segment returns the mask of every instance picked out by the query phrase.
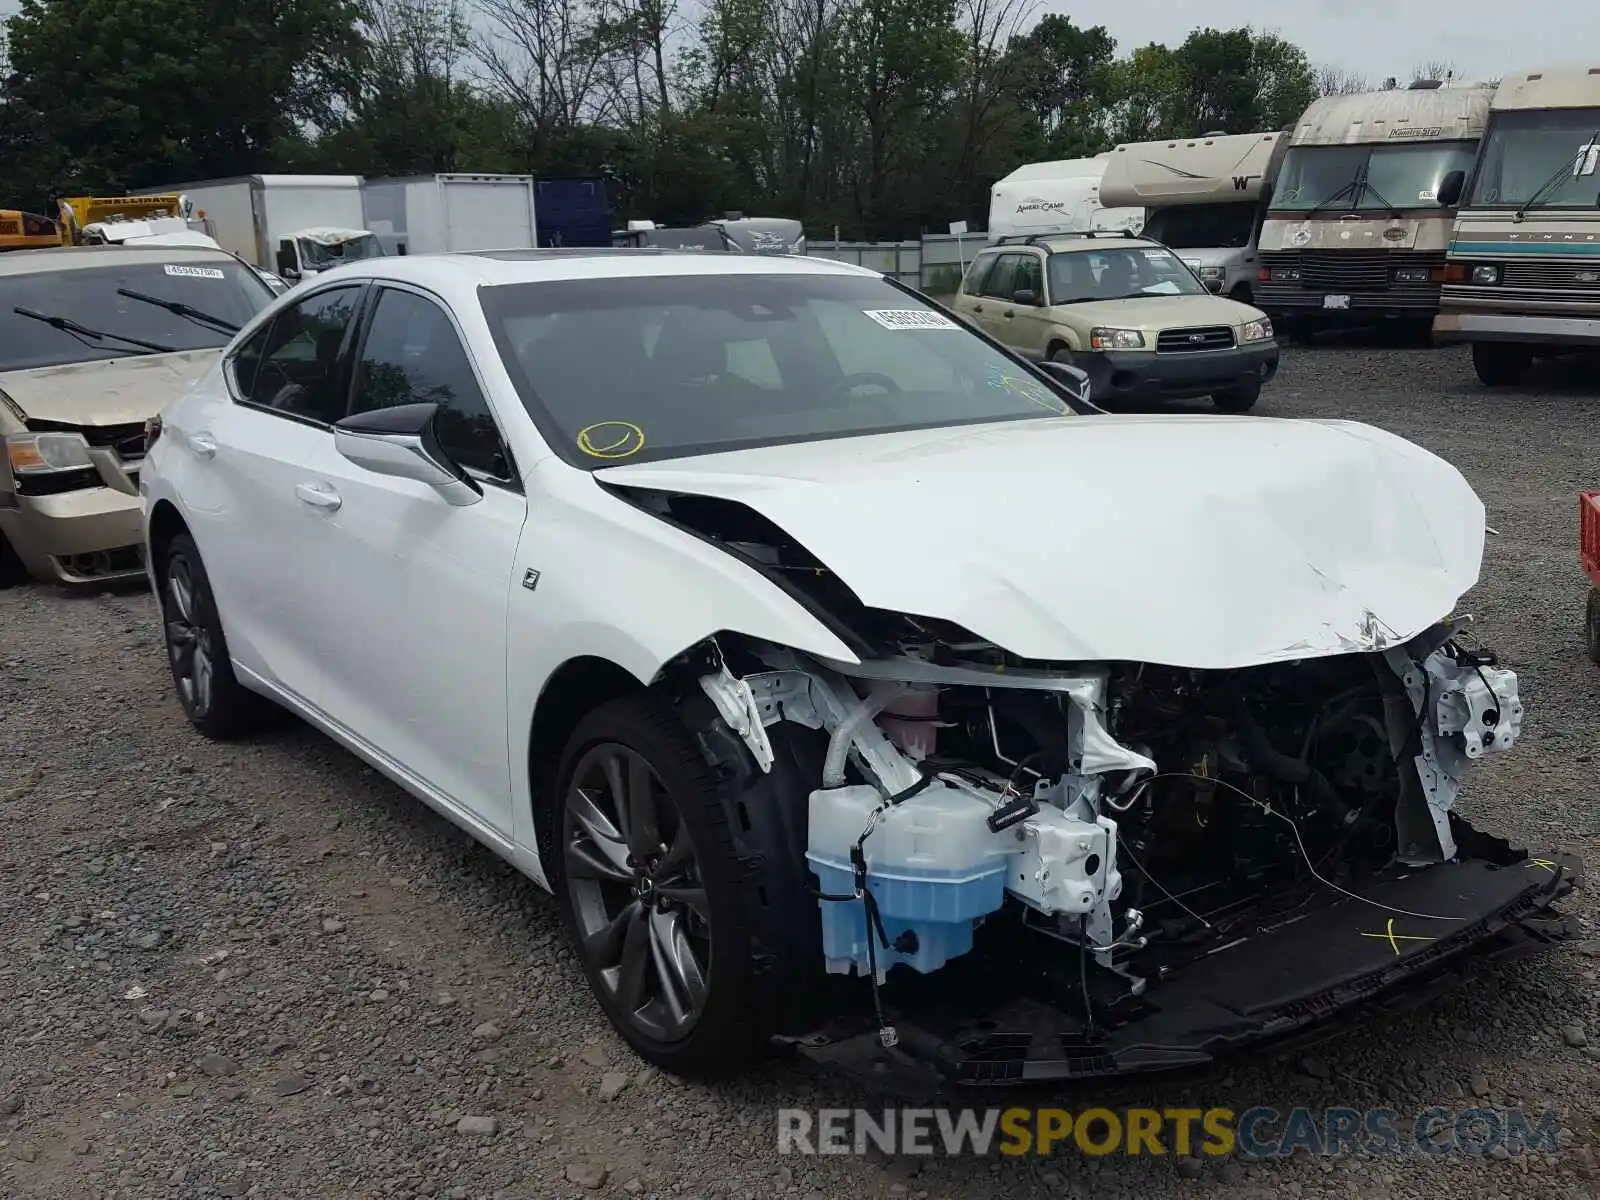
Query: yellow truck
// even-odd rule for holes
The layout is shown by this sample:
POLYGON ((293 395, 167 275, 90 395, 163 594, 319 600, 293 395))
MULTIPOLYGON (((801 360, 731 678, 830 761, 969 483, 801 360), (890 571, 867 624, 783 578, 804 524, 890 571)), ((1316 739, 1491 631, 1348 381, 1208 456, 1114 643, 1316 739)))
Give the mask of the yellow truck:
POLYGON ((0 251, 8 250, 40 248, 61 245, 60 232, 55 222, 47 217, 20 210, 0 210, 0 251))
POLYGON ((1582 65, 1519 71, 1506 77, 1493 96, 1488 126, 1461 201, 1453 229, 1439 314, 1434 321, 1434 340, 1440 344, 1470 344, 1477 376, 1488 386, 1513 386, 1537 356, 1600 348, 1600 57, 1582 65))

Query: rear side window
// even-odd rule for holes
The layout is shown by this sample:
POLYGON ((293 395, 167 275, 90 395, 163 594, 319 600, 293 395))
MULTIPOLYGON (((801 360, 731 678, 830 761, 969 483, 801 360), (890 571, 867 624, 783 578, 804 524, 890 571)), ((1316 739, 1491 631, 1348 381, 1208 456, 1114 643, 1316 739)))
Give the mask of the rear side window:
POLYGON ((967 271, 961 286, 961 292, 970 295, 981 295, 985 279, 999 255, 979 255, 967 271))

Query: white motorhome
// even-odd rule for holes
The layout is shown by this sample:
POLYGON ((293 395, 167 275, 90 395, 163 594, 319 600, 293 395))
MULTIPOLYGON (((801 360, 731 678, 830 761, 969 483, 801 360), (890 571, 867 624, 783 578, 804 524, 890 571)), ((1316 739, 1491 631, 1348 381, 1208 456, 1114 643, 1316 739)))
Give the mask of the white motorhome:
POLYGON ((170 186, 145 193, 182 192, 192 209, 185 215, 204 222, 220 246, 254 265, 293 281, 352 260, 381 256, 382 248, 367 228, 359 175, 255 175, 170 186))
POLYGON ((1507 76, 1494 95, 1487 131, 1461 199, 1450 246, 1440 312, 1433 325, 1437 343, 1470 343, 1477 375, 1488 386, 1514 385, 1536 356, 1600 347, 1600 60, 1522 72, 1507 76))
POLYGON ((1033 236, 1100 229, 1140 231, 1145 215, 1143 207, 1107 208, 1100 200, 1101 177, 1105 174, 1109 152, 1094 157, 1026 164, 992 185, 987 239, 993 243, 1002 237, 1033 236))
POLYGON ((1254 302, 1294 337, 1309 337, 1320 326, 1394 318, 1431 322, 1438 308, 1454 211, 1446 184, 1469 169, 1487 121, 1493 90, 1488 84, 1417 81, 1408 88, 1321 98, 1298 121, 1273 189, 1259 239, 1260 259, 1254 302))
POLYGON ((366 180, 364 191, 367 223, 389 254, 409 255, 478 250, 528 248, 538 245, 534 179, 527 175, 473 174, 453 173, 366 180))
POLYGON ((1233 135, 1213 134, 1195 138, 1120 144, 1112 149, 1099 189, 1100 202, 1113 207, 1143 207, 1147 214, 1142 233, 1176 252, 1211 290, 1247 304, 1253 303, 1262 197, 1289 145, 1282 132, 1233 135))

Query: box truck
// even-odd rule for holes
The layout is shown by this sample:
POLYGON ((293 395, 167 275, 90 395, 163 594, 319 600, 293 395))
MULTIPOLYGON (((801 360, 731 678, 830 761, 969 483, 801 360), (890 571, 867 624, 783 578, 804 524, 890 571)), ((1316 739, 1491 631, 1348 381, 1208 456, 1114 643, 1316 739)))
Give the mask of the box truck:
POLYGON ((1600 59, 1591 62, 1519 71, 1504 78, 1494 95, 1486 133, 1463 190, 1449 248, 1440 310, 1433 327, 1435 342, 1470 344, 1478 378, 1488 386, 1513 386, 1536 357, 1600 348, 1600 59))
POLYGON ((204 222, 218 244, 259 268, 275 272, 290 282, 346 262, 383 255, 382 248, 367 228, 359 175, 253 175, 145 190, 142 194, 183 193, 190 209, 184 217, 204 222))
POLYGON ((371 179, 365 183, 365 201, 368 224, 388 253, 410 255, 475 250, 529 248, 539 245, 533 177, 528 175, 440 174, 414 177, 371 179))
POLYGON ((1003 236, 1041 235, 1102 229, 1140 231, 1146 215, 1142 207, 1108 208, 1100 200, 1100 183, 1108 165, 1109 151, 1095 157, 1026 164, 992 185, 987 239, 993 243, 1003 236))
POLYGON ((1112 207, 1143 207, 1146 212, 1142 235, 1160 242, 1176 252, 1210 290, 1247 304, 1252 304, 1257 271, 1257 240, 1264 213, 1261 201, 1287 149, 1288 139, 1280 132, 1235 135, 1213 134, 1195 138, 1121 144, 1112 149, 1099 189, 1100 202, 1112 207))

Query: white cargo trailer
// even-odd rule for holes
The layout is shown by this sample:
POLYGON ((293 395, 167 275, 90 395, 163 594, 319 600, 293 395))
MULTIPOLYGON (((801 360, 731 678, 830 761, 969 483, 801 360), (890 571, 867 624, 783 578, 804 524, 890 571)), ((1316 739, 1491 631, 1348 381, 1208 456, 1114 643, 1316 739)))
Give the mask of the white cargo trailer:
POLYGON ((191 204, 193 217, 204 220, 218 244, 255 265, 294 280, 347 261, 381 255, 382 249, 368 231, 363 203, 361 177, 353 175, 256 175, 172 185, 146 190, 145 194, 180 192, 191 204))
POLYGON ((533 176, 455 173, 403 178, 369 179, 364 186, 368 224, 388 253, 409 255, 473 250, 528 248, 538 245, 533 176))

